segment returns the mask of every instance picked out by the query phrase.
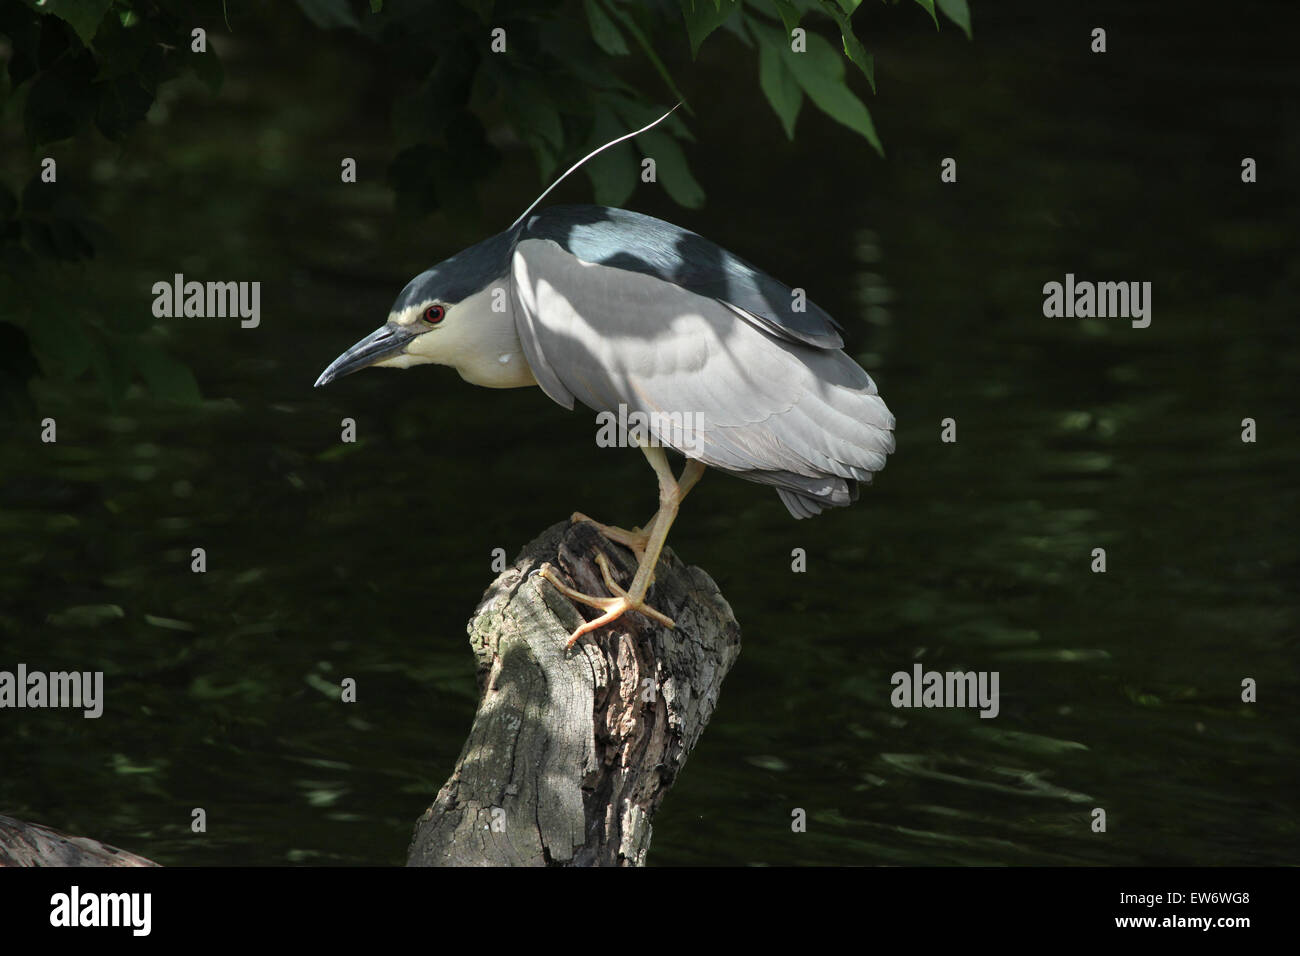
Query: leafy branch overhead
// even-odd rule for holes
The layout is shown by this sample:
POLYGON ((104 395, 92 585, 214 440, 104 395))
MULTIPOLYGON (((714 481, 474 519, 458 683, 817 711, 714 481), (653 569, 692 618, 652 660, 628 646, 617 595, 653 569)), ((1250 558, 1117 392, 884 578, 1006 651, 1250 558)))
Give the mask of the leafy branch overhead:
MULTIPOLYGON (((503 121, 536 157, 541 182, 549 180, 559 165, 658 115, 667 102, 681 101, 685 107, 667 125, 610 151, 584 167, 599 204, 623 205, 638 186, 638 156, 655 156, 658 180, 672 199, 684 206, 700 206, 705 192, 691 172, 679 142, 689 139, 691 61, 715 33, 724 32, 757 64, 759 87, 791 139, 804 100, 855 132, 883 155, 883 146, 867 106, 852 87, 846 64, 851 64, 875 92, 874 60, 854 31, 853 18, 862 0, 676 0, 676 6, 615 0, 581 0, 572 4, 557 3, 547 12, 518 12, 509 4, 479 3, 477 17, 463 13, 462 22, 442 22, 428 40, 440 49, 462 51, 438 63, 419 87, 400 96, 396 113, 405 118, 391 177, 402 208, 421 212, 462 204, 468 194, 460 172, 466 165, 485 175, 499 158, 486 131, 503 121), (486 54, 483 37, 492 28, 504 30, 506 56, 486 54), (588 29, 575 31, 565 14, 577 6, 588 29)), ((939 0, 937 9, 970 36, 970 16, 966 0, 939 0)), ((370 5, 393 17, 388 27, 416 35, 428 20, 415 21, 379 0, 370 5)), ((348 10, 343 0, 298 0, 322 26, 341 23, 341 17, 323 13, 332 4, 348 10)), ((387 35, 378 20, 362 18, 356 28, 381 40, 387 35)), ((936 3, 916 0, 937 28, 936 3)))
MULTIPOLYGON (((857 67, 875 94, 876 90, 874 59, 854 32, 852 17, 863 0, 772 0, 745 5, 738 0, 679 0, 694 57, 707 35, 725 25, 750 47, 758 45, 760 87, 791 140, 805 96, 827 115, 863 136, 883 156, 883 148, 865 104, 850 90, 845 75, 844 58, 857 67), (838 31, 843 59, 821 35, 803 26, 807 13, 830 19, 838 31)), ((938 8, 970 37, 970 16, 967 0, 939 0, 938 8)), ((915 0, 928 13, 938 29, 934 0, 915 0)))
MULTIPOLYGON (((759 87, 791 139, 804 99, 884 152, 867 106, 852 88, 844 65, 849 62, 875 92, 875 61, 853 29, 864 0, 688 0, 651 4, 621 0, 557 0, 548 4, 466 0, 462 3, 429 4, 378 0, 296 0, 303 17, 318 29, 353 31, 371 40, 375 64, 403 64, 392 87, 395 155, 389 174, 403 208, 420 214, 463 206, 472 183, 489 175, 499 156, 487 131, 505 126, 534 153, 543 181, 565 160, 597 145, 600 138, 638 123, 667 102, 681 100, 690 116, 689 61, 719 29, 730 34, 756 62, 759 87), (489 48, 488 37, 499 29, 503 48, 489 48)), ((195 11, 187 0, 23 0, 0 13, 0 32, 11 39, 9 96, 25 92, 23 115, 25 136, 33 146, 94 131, 120 142, 151 108, 161 85, 189 72, 217 92, 223 75, 217 52, 192 53, 190 30, 198 13, 214 32, 256 30, 259 10, 225 0, 207 0, 195 11)), ((704 194, 678 144, 690 137, 681 119, 637 142, 643 153, 655 146, 661 181, 671 197, 685 206, 700 205, 704 194)), ((599 202, 626 202, 638 182, 631 143, 618 154, 603 157, 589 170, 599 202)), ((940 12, 970 36, 968 0, 915 0, 938 28, 940 12)))

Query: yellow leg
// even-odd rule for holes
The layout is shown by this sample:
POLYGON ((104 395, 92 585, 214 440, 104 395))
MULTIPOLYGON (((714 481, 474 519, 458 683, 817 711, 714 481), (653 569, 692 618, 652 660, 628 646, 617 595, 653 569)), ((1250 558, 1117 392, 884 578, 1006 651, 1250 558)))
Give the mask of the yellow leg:
MULTIPOLYGON (((639 562, 644 558, 655 522, 659 516, 658 511, 649 521, 646 528, 634 528, 630 531, 619 527, 606 525, 581 512, 574 512, 571 516, 571 522, 584 522, 592 525, 605 538, 628 548, 633 551, 639 562)), ((689 461, 677 483, 677 501, 679 505, 702 476, 705 467, 697 462, 689 461)))
POLYGON ((639 528, 628 530, 614 526, 609 526, 601 523, 580 512, 575 512, 571 517, 572 523, 584 522, 592 525, 603 536, 609 540, 622 545, 632 550, 638 561, 642 558, 649 540, 649 534, 646 530, 639 528))
POLYGON ((581 636, 614 621, 628 611, 637 611, 668 627, 675 627, 674 622, 661 613, 645 605, 644 600, 669 531, 683 499, 703 475, 704 465, 694 460, 688 460, 679 480, 675 480, 663 448, 646 446, 642 449, 659 479, 659 508, 644 533, 646 540, 639 557, 638 567, 630 587, 625 591, 613 581, 604 554, 599 554, 596 559, 607 587, 613 596, 608 598, 582 594, 564 584, 549 565, 543 565, 539 573, 572 600, 587 604, 605 612, 597 618, 582 625, 569 637, 568 646, 572 646, 581 636))

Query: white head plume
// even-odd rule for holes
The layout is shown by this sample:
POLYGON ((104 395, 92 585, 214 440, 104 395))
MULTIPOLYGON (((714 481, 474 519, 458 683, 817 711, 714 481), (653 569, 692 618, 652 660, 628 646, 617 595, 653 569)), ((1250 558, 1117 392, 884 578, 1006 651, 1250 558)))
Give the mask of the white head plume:
POLYGON ((585 156, 572 166, 553 182, 511 225, 511 230, 519 225, 537 206, 543 199, 571 174, 589 160, 605 150, 626 140, 639 135, 651 129, 663 121, 682 104, 678 103, 663 115, 640 129, 625 134, 597 148, 585 156))

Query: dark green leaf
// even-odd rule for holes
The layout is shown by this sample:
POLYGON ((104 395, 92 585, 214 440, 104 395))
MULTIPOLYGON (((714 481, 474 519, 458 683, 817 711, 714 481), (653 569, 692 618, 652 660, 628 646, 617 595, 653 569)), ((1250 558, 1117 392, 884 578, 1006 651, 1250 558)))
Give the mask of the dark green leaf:
POLYGON ((707 37, 730 18, 740 5, 739 0, 678 0, 686 26, 693 57, 697 56, 700 46, 707 37))
POLYGON ((734 16, 723 23, 722 28, 737 38, 746 48, 751 50, 755 48, 753 40, 746 27, 746 17, 743 12, 738 16, 734 16))
MULTIPOLYGON (((605 151, 585 164, 583 169, 593 185, 595 202, 600 205, 616 207, 621 206, 629 199, 636 187, 639 169, 635 151, 630 143, 624 143, 605 151)), ((615 139, 627 131, 613 111, 603 105, 596 108, 596 116, 591 140, 588 145, 588 151, 615 139)))
POLYGON ((777 31, 763 24, 761 29, 756 24, 755 31, 759 40, 759 72, 760 86, 773 109, 779 117, 789 139, 793 140, 795 125, 803 100, 803 93, 785 60, 782 50, 788 50, 788 45, 777 31))
POLYGON ((787 40, 799 23, 802 13, 790 0, 773 0, 775 6, 785 28, 787 40))
POLYGON ((940 11, 944 13, 947 18, 951 20, 963 30, 969 39, 972 38, 971 14, 966 0, 937 0, 937 5, 940 11))
POLYGON ((697 208, 704 203, 704 190, 692 175, 681 147, 673 137, 657 128, 636 137, 637 143, 642 146, 645 156, 655 159, 657 180, 675 202, 688 208, 697 208))
POLYGON ((99 67, 97 79, 106 79, 136 72, 153 47, 154 39, 149 30, 141 26, 139 19, 133 19, 130 25, 124 24, 121 16, 111 16, 104 19, 95 38, 95 52, 99 67))
POLYGON ((938 25, 937 16, 935 12, 935 0, 916 0, 916 2, 926 10, 931 16, 937 31, 938 25))
POLYGON ((23 116, 26 135, 35 146, 72 136, 94 114, 97 98, 90 85, 95 69, 93 57, 87 52, 74 59, 60 61, 56 67, 38 74, 27 95, 23 116))
POLYGON ((844 80, 843 58, 822 36, 810 32, 807 36, 807 53, 790 53, 787 45, 782 55, 799 84, 816 106, 830 117, 861 134, 883 156, 883 149, 866 106, 847 87, 844 80))
POLYGON ((104 16, 112 4, 112 0, 46 0, 38 5, 32 5, 40 12, 56 16, 70 24, 84 45, 90 46, 104 16))
POLYGON ((372 13, 377 14, 382 12, 383 0, 370 0, 370 9, 372 13))
POLYGON ((628 12, 620 8, 614 8, 613 12, 636 41, 677 100, 689 111, 689 107, 684 96, 678 88, 671 75, 642 30, 628 12))
POLYGON ((626 55, 630 52, 622 35, 617 26, 607 13, 601 8, 597 0, 584 0, 584 6, 594 41, 603 50, 611 55, 618 56, 626 55))
MULTIPOLYGON (((583 92, 589 93, 594 90, 619 89, 632 93, 632 88, 610 68, 610 64, 602 58, 592 56, 587 35, 581 31, 575 31, 567 19, 538 24, 538 46, 564 65, 569 77, 564 77, 587 89, 583 92)), ((575 96, 572 103, 585 102, 585 98, 575 96)), ((497 58, 489 57, 486 64, 490 67, 497 58)), ((556 73, 551 79, 559 79, 563 74, 556 73)))
POLYGON ((822 6, 826 13, 835 20, 840 30, 845 55, 862 71, 874 93, 876 89, 874 77, 874 59, 866 50, 853 32, 850 17, 844 13, 830 0, 823 0, 822 6))

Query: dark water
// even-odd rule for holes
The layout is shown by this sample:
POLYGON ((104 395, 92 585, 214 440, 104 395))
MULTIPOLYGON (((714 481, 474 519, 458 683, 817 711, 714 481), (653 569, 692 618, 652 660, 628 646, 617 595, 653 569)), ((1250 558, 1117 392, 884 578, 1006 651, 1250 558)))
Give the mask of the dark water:
MULTIPOLYGON (((770 491, 713 473, 694 492, 669 543, 717 579, 744 627, 744 649, 711 725, 658 818, 651 857, 656 864, 1255 864, 1297 862, 1297 490, 1295 181, 1300 84, 1282 34, 1245 10, 1208 61, 1201 47, 1214 22, 1143 24, 1116 5, 1107 58, 1086 55, 1086 25, 976 7, 976 42, 906 30, 882 35, 875 115, 891 155, 884 161, 809 111, 792 146, 746 85, 729 91, 727 44, 699 66, 696 134, 692 160, 710 203, 687 214, 645 190, 630 205, 697 229, 798 286, 837 316, 899 419, 897 455, 854 509, 794 523, 770 491), (998 670, 1002 713, 891 708, 889 676, 918 660, 933 670, 998 670), (1043 318, 1041 286, 1065 276, 1153 283, 1153 323, 1043 318), (1241 156, 1258 158, 1261 183, 1240 184, 1241 156), (941 157, 958 158, 959 183, 938 182, 941 157), (809 833, 790 833, 792 808, 808 811, 809 833), (1259 703, 1241 703, 1241 680, 1259 681, 1259 703), (940 443, 940 420, 956 419, 958 442, 940 443), (1107 549, 1108 573, 1089 572, 1095 547, 1107 549), (1090 832, 1092 808, 1107 810, 1107 833, 1090 832), (1257 443, 1239 440, 1244 417, 1258 421, 1257 443), (794 547, 808 551, 807 573, 790 572, 794 547)), ((36 426, 4 437, 0 553, 4 666, 106 671, 108 713, 97 722, 62 712, 9 712, 0 735, 0 810, 131 848, 167 864, 400 863, 412 823, 453 767, 477 698, 463 626, 492 575, 488 563, 576 508, 619 524, 638 523, 654 508, 653 478, 637 453, 596 449, 590 419, 555 407, 538 392, 475 390, 444 369, 365 373, 314 393, 313 378, 343 348, 380 323, 408 276, 511 221, 538 187, 526 155, 509 162, 475 233, 394 218, 381 183, 338 188, 336 155, 357 155, 364 178, 387 160, 384 117, 345 108, 361 95, 320 66, 328 47, 299 72, 249 51, 231 60, 220 99, 184 94, 124 152, 66 164, 100 183, 98 210, 119 242, 73 278, 37 275, 55 302, 143 311, 152 282, 172 274, 263 281, 262 327, 202 319, 168 324, 172 348, 195 368, 207 401, 196 411, 134 395, 111 413, 94 387, 36 387, 38 414, 59 420, 58 445, 36 443, 36 426), (335 703, 342 676, 359 680, 359 705, 335 703), (341 417, 355 417, 361 441, 338 443, 341 417), (190 548, 207 548, 208 573, 189 573, 190 548), (188 832, 194 806, 207 808, 209 833, 188 832)), ((581 181, 559 199, 585 200, 581 181)))

